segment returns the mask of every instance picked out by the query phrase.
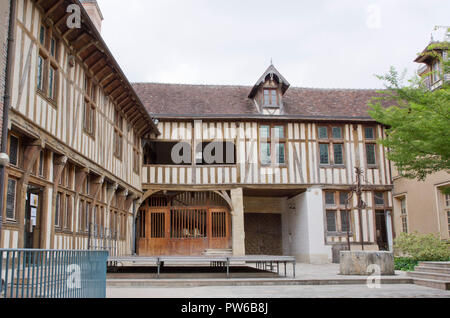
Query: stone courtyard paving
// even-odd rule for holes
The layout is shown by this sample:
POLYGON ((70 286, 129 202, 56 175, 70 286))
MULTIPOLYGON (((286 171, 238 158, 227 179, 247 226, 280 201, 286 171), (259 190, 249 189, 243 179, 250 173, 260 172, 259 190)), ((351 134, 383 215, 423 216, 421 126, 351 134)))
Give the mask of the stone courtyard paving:
MULTIPOLYGON (((107 287, 107 298, 426 298, 430 297, 443 298, 450 298, 450 291, 446 291, 410 284, 382 284, 380 288, 370 288, 365 285, 284 285, 262 286, 215 286, 181 287, 165 286, 159 287, 107 287)), ((317 265, 305 264, 296 264, 296 279, 338 279, 359 278, 356 276, 344 276, 338 275, 339 269, 339 265, 333 264, 317 265)), ((403 272, 397 272, 395 277, 404 277, 407 275, 403 272)), ((288 266, 288 276, 292 275, 292 267, 288 266)))
POLYGON ((382 285, 380 289, 371 289, 364 285, 304 286, 306 285, 294 286, 219 286, 174 288, 170 287, 140 288, 107 288, 107 298, 450 298, 450 291, 445 291, 409 284, 407 285, 382 285))

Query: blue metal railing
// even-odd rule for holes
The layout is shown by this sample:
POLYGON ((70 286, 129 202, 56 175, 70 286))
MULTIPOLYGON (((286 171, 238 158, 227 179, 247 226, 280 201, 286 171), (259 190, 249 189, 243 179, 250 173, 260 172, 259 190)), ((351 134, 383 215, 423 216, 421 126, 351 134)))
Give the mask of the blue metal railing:
POLYGON ((108 251, 48 250, 21 249, 0 249, 0 296, 4 298, 106 298, 106 267, 108 256, 108 251))

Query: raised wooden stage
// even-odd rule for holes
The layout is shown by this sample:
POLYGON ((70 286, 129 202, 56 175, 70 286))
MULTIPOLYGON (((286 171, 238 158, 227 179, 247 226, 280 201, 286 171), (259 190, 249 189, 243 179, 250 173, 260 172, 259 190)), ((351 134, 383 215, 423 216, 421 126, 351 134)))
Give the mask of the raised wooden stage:
POLYGON ((293 267, 293 276, 295 279, 295 269, 296 261, 295 257, 289 256, 250 255, 252 256, 216 256, 212 257, 200 256, 160 256, 150 257, 134 256, 112 257, 108 257, 108 264, 112 267, 116 267, 125 263, 142 264, 149 266, 155 265, 157 268, 157 276, 159 279, 161 271, 165 265, 182 266, 191 265, 192 263, 199 264, 207 264, 213 267, 221 267, 226 268, 227 278, 231 278, 230 271, 230 266, 237 263, 241 264, 244 263, 256 264, 257 268, 267 270, 273 271, 276 269, 278 275, 280 272, 280 264, 284 264, 284 276, 287 277, 287 264, 291 263, 293 267))

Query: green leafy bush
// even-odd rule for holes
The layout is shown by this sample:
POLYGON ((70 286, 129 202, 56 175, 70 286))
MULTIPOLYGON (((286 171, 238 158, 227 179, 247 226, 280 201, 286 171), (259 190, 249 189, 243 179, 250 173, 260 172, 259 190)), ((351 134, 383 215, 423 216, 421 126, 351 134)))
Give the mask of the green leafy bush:
POLYGON ((414 233, 401 233, 398 238, 394 242, 394 251, 397 256, 410 258, 415 261, 450 261, 450 247, 448 243, 440 240, 437 236, 430 234, 422 235, 416 232, 414 233))
POLYGON ((420 262, 411 258, 405 257, 395 257, 394 260, 395 270, 404 271, 414 271, 414 269, 418 264, 420 262))

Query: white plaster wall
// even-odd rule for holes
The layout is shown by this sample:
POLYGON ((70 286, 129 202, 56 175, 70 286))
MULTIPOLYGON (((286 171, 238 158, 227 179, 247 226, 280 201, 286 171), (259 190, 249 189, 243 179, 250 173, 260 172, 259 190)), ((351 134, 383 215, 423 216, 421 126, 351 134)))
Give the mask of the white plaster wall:
POLYGON ((286 210, 283 216, 283 250, 289 255, 295 256, 299 262, 312 263, 330 263, 332 258, 331 246, 326 246, 324 236, 324 214, 322 192, 321 188, 311 188, 304 193, 297 196, 288 201, 286 210))

